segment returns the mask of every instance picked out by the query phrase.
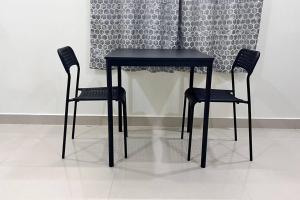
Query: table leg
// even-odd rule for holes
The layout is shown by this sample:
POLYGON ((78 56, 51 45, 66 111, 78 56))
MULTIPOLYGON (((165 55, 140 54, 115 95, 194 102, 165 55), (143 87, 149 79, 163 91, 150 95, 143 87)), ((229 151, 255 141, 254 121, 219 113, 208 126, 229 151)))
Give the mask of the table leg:
POLYGON ((207 146, 208 134, 209 118, 210 100, 210 95, 212 74, 212 63, 207 67, 206 86, 206 95, 204 108, 204 112, 203 129, 202 145, 201 162, 201 167, 204 168, 206 167, 206 160, 207 146))
MULTIPOLYGON (((122 102, 120 101, 118 101, 118 118, 119 128, 119 132, 122 132, 122 102)), ((121 66, 118 66, 118 86, 119 88, 122 87, 122 79, 121 66)))
MULTIPOLYGON (((190 69, 190 77, 189 88, 193 88, 194 78, 194 67, 193 65, 190 69)), ((188 113, 187 117, 188 115, 187 120, 187 132, 190 132, 190 118, 189 120, 190 116, 189 118, 190 114, 190 108, 188 105, 188 112, 186 113, 188 113)))
POLYGON ((109 154, 109 167, 113 167, 114 165, 114 156, 113 137, 113 113, 112 94, 112 66, 108 65, 107 65, 106 69, 107 75, 107 81, 108 95, 108 99, 107 103, 108 109, 108 144, 109 150, 108 148, 109 154))

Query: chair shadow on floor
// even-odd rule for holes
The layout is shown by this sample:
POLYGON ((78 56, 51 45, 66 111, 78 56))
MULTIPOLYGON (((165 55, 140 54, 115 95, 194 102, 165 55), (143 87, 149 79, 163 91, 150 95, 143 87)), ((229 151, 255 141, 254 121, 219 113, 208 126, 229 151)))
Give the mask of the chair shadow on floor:
MULTIPOLYGON (((134 131, 129 138, 129 156, 128 160, 119 159, 115 167, 122 170, 143 174, 149 176, 156 177, 169 176, 194 171, 201 170, 200 165, 200 148, 199 148, 199 153, 193 155, 193 159, 189 162, 187 160, 187 146, 188 144, 186 140, 181 140, 177 138, 178 130, 174 130, 174 128, 168 129, 167 127, 165 134, 156 134, 151 131, 153 130, 143 130, 143 134, 138 135, 138 131, 134 131), (162 170, 151 168, 152 163, 157 162, 162 165, 162 170), (150 168, 143 168, 142 166, 149 164, 150 168), (158 148, 162 152, 157 152, 154 148, 158 148), (169 170, 163 170, 164 167, 169 170), (138 136, 134 136, 136 132, 138 136)), ((244 155, 237 150, 236 145, 232 139, 223 138, 221 139, 213 138, 208 150, 208 168, 212 169, 217 167, 220 168, 232 165, 242 166, 244 168, 248 168, 250 164, 248 160, 247 154, 244 155), (212 150, 218 146, 222 147, 223 151, 216 154, 212 150), (224 142, 227 143, 232 142, 232 145, 224 144, 224 142)), ((201 144, 201 137, 196 137, 194 144, 201 144)))
POLYGON ((66 156, 64 160, 65 165, 72 166, 82 165, 93 166, 106 166, 108 161, 107 160, 106 156, 107 156, 106 152, 104 150, 108 148, 107 145, 106 138, 96 138, 97 140, 89 138, 85 138, 81 139, 82 138, 78 138, 76 139, 71 141, 69 145, 70 148, 68 150, 66 156))
MULTIPOLYGON (((200 160, 201 156, 200 152, 202 139, 200 134, 195 136, 194 140, 195 150, 197 153, 193 152, 191 161, 187 162, 187 152, 188 140, 180 140, 178 128, 164 128, 164 129, 152 127, 139 127, 136 129, 130 130, 128 140, 128 159, 125 160, 123 156, 123 149, 122 134, 115 132, 115 168, 147 175, 155 177, 168 176, 189 172, 195 170, 201 170, 200 165, 200 160), (152 168, 151 167, 154 163, 160 166, 167 168, 169 170, 160 170, 152 168), (149 167, 143 168, 145 165, 149 167)), ((71 142, 73 147, 68 153, 65 161, 72 161, 67 165, 78 164, 107 167, 107 137, 86 137, 90 131, 95 131, 92 129, 79 133, 78 138, 71 142)), ((250 163, 249 163, 247 155, 239 152, 234 141, 228 137, 223 137, 220 139, 213 137, 209 139, 208 152, 208 162, 207 169, 220 168, 233 165, 245 164, 247 168, 250 163), (221 149, 222 151, 215 152, 214 149, 221 149)))

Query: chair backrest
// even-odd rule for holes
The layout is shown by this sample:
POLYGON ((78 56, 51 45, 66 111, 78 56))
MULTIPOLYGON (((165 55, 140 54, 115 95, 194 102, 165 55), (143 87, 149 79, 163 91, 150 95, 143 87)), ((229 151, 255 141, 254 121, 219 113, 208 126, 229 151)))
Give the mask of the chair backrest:
POLYGON ((76 65, 79 69, 79 63, 74 52, 72 48, 68 46, 61 48, 57 50, 59 56, 62 63, 64 67, 66 72, 68 73, 70 72, 70 68, 74 65, 76 65))
POLYGON ((238 54, 233 64, 232 69, 233 71, 235 67, 240 67, 246 70, 249 76, 250 75, 251 75, 255 67, 260 56, 260 52, 258 51, 251 50, 247 49, 241 49, 238 54))

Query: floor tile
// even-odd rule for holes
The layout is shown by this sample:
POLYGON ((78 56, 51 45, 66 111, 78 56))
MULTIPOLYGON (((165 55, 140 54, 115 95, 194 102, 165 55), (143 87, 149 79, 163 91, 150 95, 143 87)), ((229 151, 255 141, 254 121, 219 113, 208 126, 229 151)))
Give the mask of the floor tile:
POLYGON ((72 141, 69 133, 68 136, 65 160, 61 160, 62 132, 62 126, 48 125, 5 125, 0 125, 0 199, 121 199, 237 199, 241 200, 280 199, 299 199, 300 193, 300 153, 300 130, 272 129, 253 129, 254 162, 249 161, 248 129, 238 129, 238 141, 234 141, 233 129, 209 129, 209 135, 207 161, 207 165, 205 169, 200 168, 201 149, 202 139, 201 129, 193 129, 192 158, 190 162, 186 161, 188 140, 187 133, 182 141, 180 137, 180 128, 138 127, 129 127, 128 150, 128 159, 124 159, 123 133, 119 133, 116 126, 114 135, 115 153, 115 168, 108 168, 107 143, 107 126, 76 126, 76 138, 72 141))

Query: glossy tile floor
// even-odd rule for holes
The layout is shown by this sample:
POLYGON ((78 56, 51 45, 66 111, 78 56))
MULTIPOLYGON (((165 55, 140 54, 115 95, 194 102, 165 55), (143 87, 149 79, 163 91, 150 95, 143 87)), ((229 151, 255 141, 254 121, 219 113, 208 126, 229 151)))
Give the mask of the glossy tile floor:
POLYGON ((293 200, 300 199, 300 130, 290 130, 254 129, 254 162, 248 162, 248 140, 247 129, 239 129, 239 142, 233 142, 233 129, 210 129, 209 136, 207 169, 200 169, 201 130, 196 128, 193 143, 192 162, 186 162, 187 139, 180 140, 179 128, 129 127, 129 133, 128 146, 129 156, 127 160, 123 159, 123 144, 122 135, 115 130, 115 156, 116 164, 115 168, 108 168, 107 163, 107 131, 106 126, 77 126, 77 132, 76 139, 72 141, 69 134, 67 146, 67 155, 65 160, 60 159, 60 154, 62 138, 62 127, 46 125, 0 125, 0 199, 40 199, 160 199, 243 199, 248 200, 255 199, 286 199, 293 200))

